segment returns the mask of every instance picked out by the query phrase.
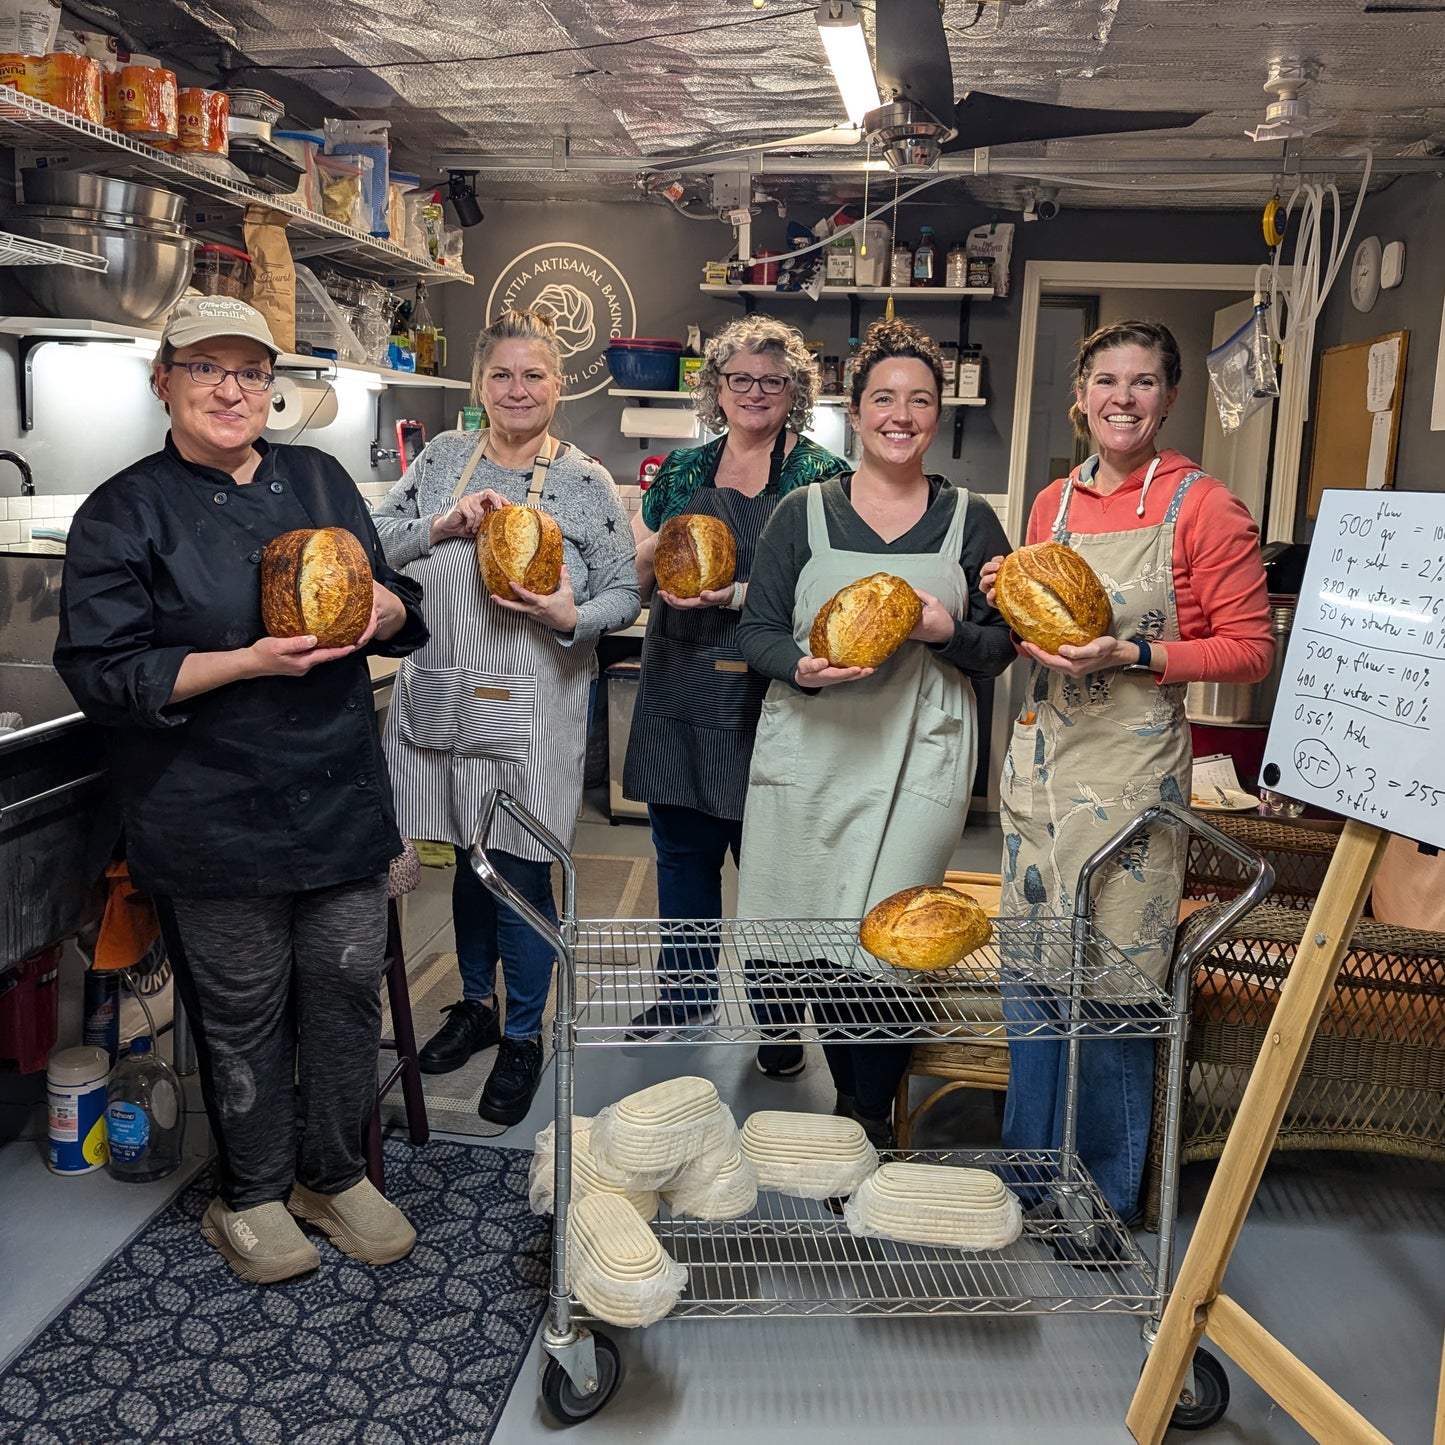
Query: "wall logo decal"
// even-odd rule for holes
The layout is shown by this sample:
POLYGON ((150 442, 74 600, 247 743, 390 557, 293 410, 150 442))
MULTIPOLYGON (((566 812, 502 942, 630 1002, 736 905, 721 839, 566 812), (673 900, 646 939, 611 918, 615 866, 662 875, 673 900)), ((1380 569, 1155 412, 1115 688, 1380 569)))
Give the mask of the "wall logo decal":
POLYGON ((612 384, 604 353, 613 338, 636 335, 636 307, 625 275, 605 256, 589 247, 567 242, 551 242, 525 250, 502 268, 489 296, 485 315, 490 323, 506 308, 520 309, 546 306, 554 315, 563 358, 565 398, 577 398, 594 393, 612 384))

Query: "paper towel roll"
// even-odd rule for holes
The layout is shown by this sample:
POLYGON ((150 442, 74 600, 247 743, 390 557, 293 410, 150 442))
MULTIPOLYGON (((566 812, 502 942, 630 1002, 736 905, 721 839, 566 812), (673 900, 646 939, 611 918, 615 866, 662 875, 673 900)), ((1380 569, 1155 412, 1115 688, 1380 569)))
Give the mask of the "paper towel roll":
POLYGON ((621 414, 621 431, 624 436, 640 438, 693 439, 699 434, 696 414, 691 407, 665 405, 654 407, 626 407, 621 414))
POLYGON ((338 414, 338 401, 334 388, 325 380, 284 376, 276 377, 270 396, 270 412, 265 428, 267 432, 282 433, 323 427, 335 420, 338 414))

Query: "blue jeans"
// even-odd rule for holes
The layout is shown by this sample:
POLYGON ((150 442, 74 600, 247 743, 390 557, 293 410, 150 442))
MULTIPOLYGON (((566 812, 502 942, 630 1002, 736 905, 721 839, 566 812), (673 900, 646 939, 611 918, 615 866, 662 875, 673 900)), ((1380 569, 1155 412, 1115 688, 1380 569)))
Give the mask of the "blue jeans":
MULTIPOLYGON (((456 847, 457 866, 453 887, 453 919, 464 998, 487 1002, 495 991, 497 963, 501 961, 506 987, 505 1036, 515 1040, 538 1039, 554 964, 553 949, 510 907, 498 901, 477 876, 470 865, 469 850, 456 847)), ((524 859, 497 849, 488 849, 487 856, 499 874, 554 926, 558 923, 549 862, 524 859)))
MULTIPOLYGON (((1109 1204, 1127 1224, 1137 1216, 1152 1113, 1155 1040, 1087 1037, 1080 1040, 1076 1138, 1077 1155, 1109 1204)), ((1003 1148, 1012 1151, 1057 1150, 1062 1140, 1067 1062, 1067 1039, 1046 1036, 1009 1042, 1010 1072, 1002 1130, 1003 1148)), ((1050 991, 1004 974, 1002 989, 1003 1014, 1010 1021, 1060 1020, 1068 1003, 1050 991)), ((1118 1019, 1124 1010, 1101 1003, 1089 1010, 1118 1019)))
MULTIPOLYGON (((729 849, 736 863, 740 856, 742 821, 721 818, 696 809, 673 805, 648 805, 657 863, 659 914, 662 919, 700 920, 719 919, 722 913, 722 871, 729 849)), ((709 1004, 717 1002, 717 948, 693 931, 684 943, 662 947, 658 971, 664 975, 683 975, 681 981, 660 989, 659 998, 666 1003, 709 1004)))

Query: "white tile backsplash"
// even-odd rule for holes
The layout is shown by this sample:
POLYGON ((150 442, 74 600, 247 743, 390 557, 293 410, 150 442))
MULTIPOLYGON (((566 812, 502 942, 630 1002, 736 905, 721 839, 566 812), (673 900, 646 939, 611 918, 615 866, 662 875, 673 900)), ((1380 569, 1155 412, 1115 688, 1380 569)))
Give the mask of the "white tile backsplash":
POLYGON ((7 520, 23 520, 31 517, 34 498, 30 497, 13 497, 6 500, 7 511, 6 516, 7 520))
POLYGON ((3 521, 0 525, 0 543, 18 542, 24 539, 21 532, 21 524, 17 522, 3 521))

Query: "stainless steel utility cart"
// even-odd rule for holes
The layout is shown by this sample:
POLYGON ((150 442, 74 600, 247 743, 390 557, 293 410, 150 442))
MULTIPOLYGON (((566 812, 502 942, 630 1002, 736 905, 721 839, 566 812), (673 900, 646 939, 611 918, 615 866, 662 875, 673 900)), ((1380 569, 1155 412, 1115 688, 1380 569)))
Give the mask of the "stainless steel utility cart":
MULTIPOLYGON (((542 1394, 549 1412, 561 1424, 576 1423, 600 1411, 621 1381, 617 1346, 602 1330, 585 1328, 567 1285, 574 1049, 638 1044, 630 1021, 657 998, 656 960, 664 947, 716 954, 717 1011, 713 1021, 657 1033, 648 1043, 752 1043, 811 1026, 838 1040, 869 1041, 997 1036, 1000 989, 1048 1002, 1041 1018, 1005 1022, 1009 1039, 1066 1039, 1068 1075, 1062 1148, 1050 1152, 901 1151, 898 1158, 992 1169, 1031 1204, 1020 1239, 1003 1251, 969 1252, 856 1237, 823 1204, 763 1192, 753 1213, 725 1223, 661 1216, 654 1227, 663 1248, 689 1270, 689 1288, 670 1320, 781 1316, 1122 1313, 1143 1316, 1145 1343, 1152 1341, 1172 1279, 1178 1122, 1183 1084, 1183 1040, 1194 961, 1232 921, 1263 898, 1273 878, 1265 861, 1184 809, 1165 804, 1149 809, 1084 865, 1073 918, 999 919, 992 943, 957 968, 930 975, 880 968, 859 949, 857 920, 682 921, 577 919, 575 867, 566 848, 508 795, 493 791, 483 809, 470 855, 477 876, 549 942, 557 955, 555 1220, 542 1394), (1252 882, 1206 929, 1193 934, 1174 960, 1172 990, 1164 991, 1137 970, 1092 924, 1091 889, 1099 870, 1151 823, 1198 830, 1247 867, 1252 882), (1084 1170, 1075 1150, 1079 1049, 1103 1038, 1151 1038, 1167 1049, 1169 1077, 1157 1252, 1150 1260, 1084 1170), (507 814, 554 856, 563 869, 563 908, 555 929, 491 867, 484 850, 498 811, 507 814)), ((1229 1386, 1218 1361, 1201 1349, 1173 1423, 1202 1429, 1224 1414, 1229 1386)), ((690 982, 712 987, 711 971, 690 982)))

